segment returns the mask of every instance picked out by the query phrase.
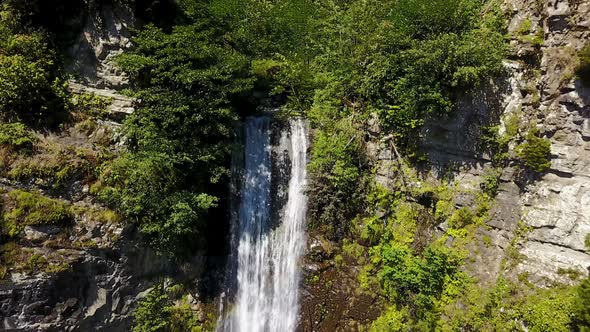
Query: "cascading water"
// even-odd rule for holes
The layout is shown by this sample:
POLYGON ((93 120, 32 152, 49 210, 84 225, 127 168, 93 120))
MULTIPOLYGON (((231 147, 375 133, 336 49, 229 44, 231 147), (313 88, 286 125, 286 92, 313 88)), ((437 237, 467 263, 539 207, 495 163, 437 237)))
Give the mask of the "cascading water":
MULTIPOLYGON (((307 177, 307 139, 305 122, 301 119, 292 119, 289 123, 289 132, 282 132, 279 149, 288 152, 291 165, 286 204, 282 207, 272 206, 272 155, 270 118, 266 117, 248 118, 245 124, 245 137, 244 172, 238 216, 236 269, 235 273, 230 272, 231 277, 237 276, 236 294, 233 307, 219 323, 217 330, 231 332, 294 331, 297 326, 299 273, 298 262, 304 251, 306 200, 304 193, 307 177), (283 208, 279 222, 272 222, 273 208, 283 208)), ((280 165, 290 164, 283 160, 280 165)))

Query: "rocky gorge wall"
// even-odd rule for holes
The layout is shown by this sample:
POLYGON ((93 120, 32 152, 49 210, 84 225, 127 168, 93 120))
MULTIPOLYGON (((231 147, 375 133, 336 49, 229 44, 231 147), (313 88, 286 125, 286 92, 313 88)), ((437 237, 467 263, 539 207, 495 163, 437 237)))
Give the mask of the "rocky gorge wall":
MULTIPOLYGON (((181 266, 157 255, 142 242, 134 224, 119 220, 106 223, 84 214, 75 217, 71 226, 25 226, 23 238, 19 242, 19 251, 29 253, 34 257, 46 257, 51 266, 60 266, 59 271, 51 271, 47 268, 31 272, 9 272, 8 277, 0 283, 0 331, 129 331, 133 323, 133 311, 138 301, 146 295, 154 284, 169 276, 180 283, 199 277, 204 267, 204 256, 197 254, 181 266)), ((66 54, 66 70, 71 77, 68 86, 73 95, 85 95, 96 96, 108 102, 106 119, 97 121, 98 130, 82 134, 72 129, 57 135, 42 138, 58 145, 74 149, 84 147, 95 148, 97 135, 114 134, 115 146, 108 147, 114 151, 120 149, 121 142, 116 132, 125 116, 133 112, 133 100, 118 92, 128 86, 127 77, 112 63, 113 57, 131 46, 129 28, 136 22, 129 9, 120 5, 100 4, 90 1, 87 13, 81 13, 82 29, 66 54)), ((77 209, 100 211, 104 209, 89 192, 89 186, 80 180, 66 184, 64 190, 56 190, 36 178, 25 184, 2 177, 2 193, 17 189, 30 190, 61 201, 77 209)))
MULTIPOLYGON (((474 259, 469 268, 483 282, 492 282, 504 272, 502 263, 520 230, 526 227, 526 237, 517 241, 516 246, 522 257, 510 274, 528 273, 530 281, 543 286, 552 282, 576 283, 562 271, 573 269, 586 276, 590 265, 590 253, 584 248, 584 238, 590 231, 590 91, 573 76, 575 53, 590 40, 590 3, 582 1, 505 0, 504 8, 509 18, 511 53, 505 64, 507 75, 459 96, 459 108, 453 117, 425 126, 423 145, 429 160, 426 177, 450 178, 465 191, 456 196, 456 206, 470 206, 475 198, 469 192, 478 189, 485 175, 492 168, 491 157, 481 149, 482 127, 500 123, 502 129, 512 115, 517 115, 521 124, 534 124, 551 143, 551 167, 532 182, 522 183, 515 164, 502 168, 499 189, 485 226, 479 230, 479 237, 489 237, 491 245, 476 244, 474 259)), ((157 280, 168 275, 187 280, 198 279, 204 267, 203 258, 197 256, 181 268, 159 257, 138 241, 135 227, 121 224, 99 224, 79 219, 68 236, 73 240, 93 241, 99 245, 93 248, 45 248, 39 244, 63 233, 63 229, 30 227, 25 230, 29 248, 43 254, 57 253, 70 264, 70 269, 54 274, 12 274, 9 282, 0 284, 0 313, 3 329, 9 331, 84 331, 89 330, 128 331, 132 323, 132 311, 136 303, 157 280)), ((74 75, 68 86, 73 93, 89 93, 108 98, 111 115, 107 125, 115 128, 122 119, 133 111, 133 101, 118 92, 129 84, 126 78, 112 63, 112 58, 130 46, 129 29, 136 21, 126 8, 103 6, 98 17, 87 17, 82 31, 69 51, 72 60, 66 69, 74 75)), ((301 330, 355 330, 358 322, 368 324, 378 316, 381 308, 377 300, 367 295, 349 296, 356 291, 358 266, 344 263, 345 269, 337 270, 326 264, 313 262, 314 255, 332 259, 337 254, 336 244, 326 240, 321 234, 310 234, 304 272, 308 276, 321 275, 322 283, 307 280, 302 295, 301 330)), ((398 162, 389 140, 374 123, 368 130, 378 183, 387 186, 391 184, 391 170, 398 162)), ((73 183, 69 194, 60 196, 74 204, 100 207, 87 196, 88 188, 73 183)), ((20 184, 3 179, 4 190, 20 184)))
MULTIPOLYGON (((590 272, 590 253, 585 246, 585 238, 590 232, 590 153, 590 88, 584 86, 574 74, 577 63, 576 55, 590 40, 590 3, 586 1, 566 1, 506 0, 501 4, 508 21, 509 50, 508 57, 504 62, 505 74, 457 95, 457 108, 451 116, 427 123, 421 133, 421 148, 425 152, 426 162, 417 169, 419 182, 448 184, 454 191, 455 207, 473 208, 486 178, 493 174, 498 179, 498 189, 483 226, 477 229, 474 242, 468 246, 467 272, 475 277, 481 287, 494 287, 500 277, 529 282, 541 287, 549 287, 558 284, 574 285, 590 272), (497 126, 501 135, 505 135, 508 127, 516 125, 521 138, 532 127, 551 143, 550 167, 540 174, 528 174, 516 160, 516 139, 510 140, 508 153, 510 161, 498 168, 485 145, 486 128, 497 126)), ((299 331, 351 331, 360 329, 376 319, 385 306, 376 296, 366 292, 361 284, 364 268, 371 264, 354 243, 338 244, 311 230, 308 241, 308 254, 302 266, 306 277, 302 291, 302 307, 299 331)), ((403 158, 392 143, 393 136, 383 130, 375 116, 364 125, 366 149, 377 184, 396 192, 403 158)), ((442 233, 448 225, 442 223, 433 231, 442 233)))
MULTIPOLYGON (((491 237, 493 246, 479 248, 478 261, 473 265, 477 275, 484 280, 494 280, 500 272, 500 264, 518 228, 526 229, 526 237, 518 242, 517 247, 522 257, 513 273, 528 273, 530 280, 540 285, 556 282, 573 283, 564 271, 573 270, 587 276, 590 265, 590 254, 583 243, 590 229, 590 88, 583 85, 574 75, 577 52, 590 41, 590 3, 583 1, 504 1, 503 8, 509 17, 510 55, 505 62, 506 78, 487 83, 460 97, 457 113, 444 121, 425 126, 423 144, 431 165, 432 174, 437 177, 450 176, 466 191, 479 188, 485 173, 491 169, 491 159, 482 148, 483 127, 500 123, 500 132, 505 132, 507 121, 518 122, 521 132, 526 126, 536 127, 551 143, 551 166, 544 173, 525 183, 518 178, 519 168, 513 162, 501 170, 499 191, 482 235, 491 237)), ((391 160, 387 152, 381 152, 381 169, 386 169, 391 160)), ((457 202, 459 206, 470 204, 470 200, 461 195, 457 202)), ((383 171, 378 174, 382 182, 387 180, 383 171)), ((513 154, 515 145, 511 143, 510 148, 513 154)))

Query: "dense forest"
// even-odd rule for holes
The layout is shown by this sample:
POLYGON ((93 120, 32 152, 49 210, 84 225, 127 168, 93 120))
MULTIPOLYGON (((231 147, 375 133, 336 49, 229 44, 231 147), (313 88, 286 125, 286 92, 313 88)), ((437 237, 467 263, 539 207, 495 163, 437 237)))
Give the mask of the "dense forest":
MULTIPOLYGON (((310 171, 308 228, 342 247, 342 254, 332 258, 336 265, 359 265, 359 291, 380 299, 382 314, 365 328, 372 331, 497 331, 526 329, 530 331, 590 331, 590 278, 584 278, 578 286, 536 287, 521 276, 519 281, 501 277, 490 287, 482 287, 466 268, 477 228, 483 227, 497 193, 499 172, 488 173, 472 207, 457 207, 452 202, 455 186, 447 180, 419 185, 419 169, 427 160, 421 148, 425 124, 446 118, 456 110, 457 97, 505 74, 503 62, 510 54, 505 15, 497 0, 209 0, 103 0, 94 2, 81 0, 2 0, 0 11, 0 167, 2 176, 19 182, 41 177, 54 192, 65 188, 73 178, 82 178, 97 201, 109 209, 102 211, 80 211, 24 188, 3 194, 2 239, 2 269, 15 263, 14 248, 26 225, 70 223, 76 215, 93 213, 103 219, 125 220, 138 226, 146 245, 179 263, 192 253, 212 246, 210 230, 220 229, 226 205, 235 122, 256 112, 259 105, 270 100, 281 105, 280 116, 305 116, 313 129, 310 171), (87 15, 105 2, 128 8, 138 18, 129 49, 116 57, 116 63, 131 79, 125 95, 137 99, 135 112, 127 117, 119 130, 125 147, 113 149, 113 141, 95 142, 93 149, 60 149, 43 145, 38 135, 50 136, 74 130, 87 130, 93 121, 105 119, 105 101, 93 95, 75 95, 68 91, 65 52, 80 22, 72 17, 87 15), (378 118, 383 136, 389 135, 397 160, 395 191, 377 184, 367 152, 365 131, 378 118), (445 223, 445 231, 435 234, 427 231, 445 223)), ((491 155, 495 167, 516 164, 530 180, 549 167, 550 143, 532 127, 508 128, 502 133, 490 122, 480 146, 491 155)), ((174 303, 171 289, 156 288, 137 306, 135 331, 202 331, 213 329, 214 320, 204 324, 174 303)), ((584 81, 590 79, 590 46, 580 53, 576 74, 584 81)), ((518 252, 502 264, 507 269, 518 260, 518 252)), ((29 258, 26 266, 33 270, 43 264, 29 258)), ((527 227, 521 226, 518 235, 526 237, 527 227)))

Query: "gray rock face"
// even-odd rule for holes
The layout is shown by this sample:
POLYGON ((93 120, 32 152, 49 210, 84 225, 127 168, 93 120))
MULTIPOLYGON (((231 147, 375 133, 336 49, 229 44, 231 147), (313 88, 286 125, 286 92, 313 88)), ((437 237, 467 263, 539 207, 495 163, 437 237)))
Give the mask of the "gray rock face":
MULTIPOLYGON (((518 271, 527 271, 540 283, 550 280, 565 282, 572 282, 559 273, 560 269, 574 269, 585 275, 590 264, 590 254, 584 246, 584 238, 590 231, 590 143, 587 138, 590 113, 590 95, 588 87, 583 87, 572 74, 575 66, 575 54, 588 42, 590 35, 588 20, 590 16, 590 3, 583 1, 576 2, 555 0, 547 2, 540 11, 545 35, 545 40, 541 49, 540 77, 536 82, 540 88, 542 102, 539 108, 528 107, 525 111, 532 117, 537 117, 541 129, 551 141, 552 158, 550 170, 538 181, 527 189, 525 194, 520 197, 522 204, 522 220, 532 229, 521 251, 526 257, 518 267, 518 271)), ((518 5, 518 12, 529 13, 531 10, 526 0, 518 5)))
POLYGON ((121 244, 110 248, 99 248, 82 251, 78 259, 72 263, 69 269, 50 276, 45 274, 32 275, 12 274, 12 280, 0 284, 0 315, 2 319, 0 330, 11 331, 129 331, 133 321, 132 312, 141 294, 153 286, 156 281, 168 277, 192 279, 198 276, 203 265, 203 260, 197 256, 191 264, 192 269, 180 271, 174 264, 158 256, 152 251, 139 244, 132 226, 123 231, 121 244))
MULTIPOLYGON (((181 267, 166 259, 157 255, 142 243, 135 227, 129 223, 103 223, 92 220, 75 220, 74 225, 66 229, 55 226, 26 226, 23 232, 26 249, 42 256, 57 256, 68 268, 60 272, 12 273, 8 279, 0 282, 0 331, 129 331, 133 323, 133 311, 137 303, 155 283, 169 277, 178 281, 194 280, 201 275, 205 260, 200 254, 181 267), (65 236, 73 248, 61 246, 48 247, 43 242, 58 241, 65 236)), ((128 85, 128 79, 113 63, 113 57, 132 45, 129 41, 129 29, 135 20, 126 8, 107 4, 98 5, 94 0, 87 1, 88 6, 96 8, 87 12, 98 12, 97 17, 86 17, 84 27, 70 51, 71 62, 66 69, 75 78, 68 84, 72 93, 89 93, 107 98, 113 102, 109 107, 114 121, 119 121, 125 116, 133 112, 133 100, 117 92, 128 85)), ((81 185, 72 185, 66 192, 73 205, 92 207, 94 202, 88 195, 89 188, 81 185)), ((2 186, 20 187, 19 185, 3 179, 2 186)))
POLYGON ((114 57, 131 47, 129 30, 135 22, 133 15, 126 7, 118 5, 98 4, 94 1, 88 1, 88 7, 98 7, 99 10, 89 10, 89 12, 97 12, 96 16, 87 16, 85 24, 76 41, 69 51, 69 56, 72 60, 65 69, 74 76, 69 85, 70 91, 77 93, 89 93, 111 99, 112 103, 108 108, 115 118, 121 119, 134 111, 133 104, 134 100, 117 93, 122 89, 128 87, 129 81, 125 73, 120 70, 114 63, 114 57))
MULTIPOLYGON (((576 54, 590 39, 590 2, 555 0, 545 2, 530 0, 504 0, 504 10, 512 16, 508 24, 509 32, 512 37, 510 60, 505 62, 506 78, 488 82, 474 91, 467 91, 458 96, 458 108, 450 118, 426 125, 421 134, 424 149, 428 156, 433 176, 439 177, 451 174, 463 190, 478 189, 482 174, 490 167, 490 159, 481 148, 482 127, 500 123, 500 133, 505 132, 504 122, 510 116, 518 116, 520 123, 535 124, 542 134, 551 141, 551 167, 535 181, 526 185, 517 182, 515 169, 511 166, 503 170, 498 194, 490 212, 489 227, 481 233, 491 239, 492 247, 477 249, 486 254, 478 256, 471 269, 482 280, 495 281, 508 246, 519 227, 527 227, 526 238, 515 244, 524 258, 515 268, 514 273, 528 273, 531 281, 541 285, 554 281, 569 283, 576 282, 564 275, 563 271, 573 269, 586 276, 590 265, 590 253, 584 246, 584 238, 590 231, 590 87, 585 87, 575 78, 576 54), (530 39, 523 38, 521 28, 526 19, 530 22, 529 37, 543 35, 543 45, 533 45, 530 39)), ((386 186, 392 182, 389 173, 396 160, 390 156, 391 149, 382 142, 372 139, 368 147, 368 153, 376 158, 376 182, 386 186)), ((469 205, 469 198, 458 195, 457 206, 469 205)), ((372 135, 378 137, 380 133, 377 128, 372 135)))

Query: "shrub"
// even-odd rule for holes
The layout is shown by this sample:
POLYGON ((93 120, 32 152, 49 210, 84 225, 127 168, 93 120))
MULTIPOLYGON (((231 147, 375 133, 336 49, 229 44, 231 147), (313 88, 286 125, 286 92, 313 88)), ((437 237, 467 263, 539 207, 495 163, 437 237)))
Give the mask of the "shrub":
POLYGON ((45 36, 40 33, 23 33, 17 31, 19 24, 18 19, 14 22, 7 22, 7 17, 15 17, 4 10, 0 21, 0 29, 3 33, 0 37, 0 48, 2 52, 0 56, 0 107, 2 111, 0 119, 4 121, 21 121, 29 124, 55 126, 65 119, 65 87, 60 77, 59 68, 56 64, 56 55, 49 46, 45 36))
POLYGON ((109 98, 102 97, 94 94, 88 93, 73 94, 70 100, 74 111, 86 116, 102 119, 106 118, 108 114, 108 107, 113 101, 109 98))
POLYGON ((7 175, 11 178, 23 181, 35 179, 40 179, 51 185, 56 189, 61 187, 76 177, 86 181, 93 178, 96 166, 98 162, 98 157, 95 152, 87 148, 77 148, 73 146, 68 146, 46 140, 36 146, 36 153, 31 155, 22 155, 15 159, 11 164, 7 175))
POLYGON ((207 211, 217 206, 217 198, 203 193, 194 193, 187 190, 177 190, 182 184, 183 175, 179 173, 169 155, 162 154, 123 154, 103 168, 101 174, 102 188, 95 186, 93 189, 103 201, 117 208, 119 212, 125 216, 139 221, 140 229, 153 247, 163 253, 174 255, 181 255, 192 249, 201 242, 195 240, 202 236, 201 231, 205 221, 204 217, 207 211))
POLYGON ((38 193, 19 190, 14 190, 8 193, 8 199, 5 207, 4 220, 4 225, 7 229, 2 230, 10 236, 15 236, 19 234, 26 225, 41 225, 45 224, 62 225, 69 223, 73 220, 73 215, 71 211, 70 205, 62 201, 45 197, 38 193))
POLYGON ((576 74, 584 84, 590 86, 590 44, 587 44, 579 51, 578 56, 579 60, 579 64, 576 69, 576 74))
POLYGON ((485 172, 482 176, 482 181, 480 185, 481 189, 490 197, 496 197, 500 182, 501 170, 496 169, 492 169, 485 172))
POLYGON ((531 30, 532 26, 532 23, 529 17, 526 17, 521 23, 517 31, 519 34, 524 35, 529 34, 531 30))
POLYGON ((360 174, 361 154, 361 147, 360 134, 348 120, 341 120, 333 130, 319 131, 316 136, 312 152, 312 156, 309 166, 310 176, 312 180, 309 190, 309 210, 312 225, 323 226, 331 239, 339 239, 348 231, 349 223, 358 211, 360 200, 359 192, 361 180, 360 174))
POLYGON ((574 323, 578 330, 582 332, 589 332, 590 330, 590 277, 586 277, 576 289, 577 293, 577 297, 573 303, 574 323))
POLYGON ((518 156, 527 168, 540 173, 548 169, 551 165, 550 161, 551 153, 551 144, 549 140, 537 136, 536 130, 530 130, 527 134, 525 142, 516 147, 516 152, 518 156))
POLYGON ((393 305, 386 310, 383 314, 374 321, 371 325, 370 332, 399 332, 408 331, 409 328, 405 322, 408 313, 404 311, 399 310, 393 305))
POLYGON ((528 331, 535 332, 553 331, 558 332, 567 332, 572 330, 572 307, 575 300, 575 291, 572 289, 563 289, 558 288, 554 289, 544 290, 533 296, 529 297, 522 309, 523 321, 525 322, 528 331))
POLYGON ((466 207, 462 207, 454 212, 452 216, 450 217, 449 222, 449 226, 457 229, 462 228, 474 222, 475 216, 473 212, 470 208, 466 207))
POLYGON ((415 317, 419 317, 432 309, 436 301, 442 294, 445 284, 452 281, 459 272, 461 260, 457 253, 450 249, 440 246, 429 246, 423 253, 423 257, 414 256, 412 251, 409 247, 392 242, 383 246, 380 253, 383 265, 378 273, 379 279, 384 290, 389 297, 397 303, 412 305, 415 317))
POLYGON ((148 293, 147 297, 139 302, 137 308, 134 313, 135 324, 132 330, 134 332, 161 332, 168 331, 170 326, 171 308, 172 303, 168 296, 161 285, 157 285, 148 293))
POLYGON ((37 140, 37 138, 24 124, 16 122, 18 123, 0 123, 0 144, 7 145, 18 150, 19 149, 24 149, 31 150, 34 144, 37 140))
POLYGON ((199 6, 184 23, 164 30, 152 24, 145 25, 132 39, 135 47, 117 57, 116 61, 131 78, 132 95, 140 100, 134 113, 126 118, 123 128, 129 151, 101 169, 100 179, 103 187, 99 197, 125 216, 137 220, 146 239, 161 253, 177 256, 185 255, 205 242, 202 233, 218 201, 217 196, 225 192, 233 135, 237 114, 231 103, 253 87, 249 59, 232 48, 217 24, 211 21, 203 7, 199 6))
POLYGON ((173 301, 181 290, 174 286, 172 286, 165 290, 161 284, 157 285, 148 293, 147 297, 140 301, 137 308, 134 313, 135 324, 131 331, 136 332, 202 332, 215 330, 215 317, 211 315, 207 315, 207 319, 203 324, 199 320, 199 316, 195 314, 187 302, 186 297, 179 300, 173 301))

